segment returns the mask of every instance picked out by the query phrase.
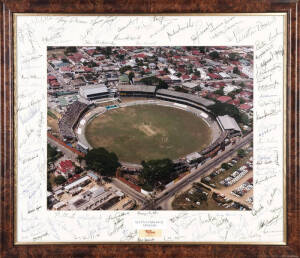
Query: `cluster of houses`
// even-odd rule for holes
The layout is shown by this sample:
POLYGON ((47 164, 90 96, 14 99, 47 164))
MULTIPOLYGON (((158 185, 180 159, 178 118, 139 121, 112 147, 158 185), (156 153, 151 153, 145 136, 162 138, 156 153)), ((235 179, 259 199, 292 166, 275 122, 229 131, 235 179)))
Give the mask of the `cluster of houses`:
POLYGON ((253 84, 253 48, 245 46, 227 47, 132 47, 58 47, 48 51, 48 88, 52 94, 72 94, 78 94, 80 89, 96 85, 103 85, 109 89, 122 85, 139 84, 144 84, 147 78, 154 77, 166 83, 168 89, 198 95, 210 99, 234 105, 244 112, 248 113, 252 112, 253 84), (55 53, 59 50, 59 54, 55 53))
MULTIPOLYGON (((76 174, 74 163, 70 160, 66 159, 66 160, 63 159, 58 161, 55 167, 54 174, 55 177, 61 176, 65 178, 65 182, 57 186, 50 191, 47 192, 48 208, 54 210, 88 210, 109 209, 126 197, 122 191, 114 186, 107 187, 105 184, 102 184, 100 177, 92 171, 85 171, 82 173, 76 174)), ((132 209, 134 206, 134 200, 128 199, 132 205, 128 205, 123 209, 132 209)))

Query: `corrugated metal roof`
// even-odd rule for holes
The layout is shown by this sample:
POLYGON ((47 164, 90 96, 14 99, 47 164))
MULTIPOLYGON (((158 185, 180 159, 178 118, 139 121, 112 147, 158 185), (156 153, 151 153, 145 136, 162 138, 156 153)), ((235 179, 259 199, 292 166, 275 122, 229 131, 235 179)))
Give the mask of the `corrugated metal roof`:
POLYGON ((89 87, 83 88, 82 89, 82 93, 87 96, 92 94, 107 93, 108 91, 107 87, 103 85, 98 85, 96 86, 89 87))
POLYGON ((156 86, 140 85, 131 85, 127 84, 129 85, 118 85, 118 90, 121 91, 129 91, 127 92, 134 91, 140 91, 150 93, 154 93, 156 88, 156 86))
POLYGON ((180 98, 184 98, 195 102, 201 105, 205 106, 209 106, 214 104, 215 102, 211 100, 206 99, 196 95, 174 91, 163 89, 159 89, 157 92, 157 94, 163 94, 168 95, 174 97, 180 98))
POLYGON ((233 118, 228 115, 223 115, 225 116, 218 116, 218 118, 220 121, 225 130, 228 130, 233 129, 237 131, 241 131, 241 130, 234 118, 233 118))

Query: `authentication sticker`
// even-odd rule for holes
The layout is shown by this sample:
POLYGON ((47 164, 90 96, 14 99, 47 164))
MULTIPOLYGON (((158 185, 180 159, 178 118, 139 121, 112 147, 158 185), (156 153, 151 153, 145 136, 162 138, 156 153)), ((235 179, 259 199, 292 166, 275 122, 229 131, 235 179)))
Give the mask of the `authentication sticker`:
POLYGON ((162 230, 158 229, 147 229, 145 230, 139 230, 139 237, 143 237, 141 238, 148 237, 152 237, 150 238, 157 237, 161 237, 162 235, 162 230))

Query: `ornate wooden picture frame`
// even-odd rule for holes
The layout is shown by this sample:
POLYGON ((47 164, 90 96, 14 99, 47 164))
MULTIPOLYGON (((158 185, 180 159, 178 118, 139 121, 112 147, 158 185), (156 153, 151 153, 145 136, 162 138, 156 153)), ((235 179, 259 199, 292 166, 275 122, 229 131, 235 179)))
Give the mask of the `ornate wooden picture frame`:
MULTIPOLYGON (((228 1, 217 4, 209 1, 188 3, 181 1, 170 2, 166 1, 154 2, 146 1, 141 4, 137 1, 129 1, 126 6, 122 3, 99 3, 94 1, 63 4, 57 1, 47 2, 22 1, 22 3, 13 0, 3 2, 1 16, 1 99, 0 106, 1 136, 0 140, 1 152, 1 179, 0 183, 1 209, 0 215, 1 227, 0 241, 1 253, 2 257, 51 256, 55 255, 77 257, 85 256, 90 257, 112 256, 133 257, 172 256, 185 257, 240 257, 257 257, 262 256, 273 257, 298 257, 299 253, 299 150, 299 67, 298 2, 294 1, 254 1, 250 2, 228 1), (17 227, 17 215, 16 211, 17 193, 17 179, 15 166, 17 157, 16 132, 16 74, 16 27, 14 23, 18 14, 36 14, 51 15, 55 14, 74 15, 135 15, 170 14, 181 15, 196 14, 209 15, 221 13, 230 15, 235 14, 242 15, 263 13, 267 14, 282 13, 286 15, 287 28, 286 35, 285 79, 286 84, 284 117, 285 123, 285 164, 284 193, 283 210, 284 236, 282 242, 271 242, 253 243, 249 245, 245 242, 217 242, 211 244, 207 241, 203 242, 179 242, 173 241, 155 242, 148 239, 151 243, 123 241, 111 243, 83 242, 62 241, 39 242, 40 246, 36 246, 33 242, 19 242, 16 237, 17 227)), ((270 224, 273 222, 265 221, 264 223, 270 224)))

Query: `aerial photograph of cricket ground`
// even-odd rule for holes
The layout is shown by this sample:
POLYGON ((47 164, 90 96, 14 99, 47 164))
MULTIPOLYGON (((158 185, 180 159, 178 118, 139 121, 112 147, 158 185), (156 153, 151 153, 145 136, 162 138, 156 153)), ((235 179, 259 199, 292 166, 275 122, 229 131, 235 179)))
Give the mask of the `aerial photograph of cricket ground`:
POLYGON ((49 210, 210 210, 244 211, 252 209, 253 201, 253 46, 247 46, 105 46, 67 46, 56 47, 48 46, 47 51, 47 206, 49 210))

